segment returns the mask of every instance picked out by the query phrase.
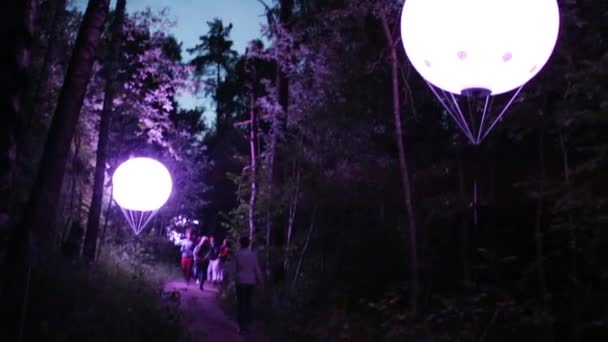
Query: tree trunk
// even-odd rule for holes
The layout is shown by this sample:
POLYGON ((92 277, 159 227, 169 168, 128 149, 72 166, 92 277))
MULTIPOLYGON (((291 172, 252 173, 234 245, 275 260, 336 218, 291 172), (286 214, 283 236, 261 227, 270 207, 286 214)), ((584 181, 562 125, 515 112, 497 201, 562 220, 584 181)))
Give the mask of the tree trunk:
MULTIPOLYGON (((109 220, 109 216, 112 204, 113 198, 113 186, 112 189, 110 193, 110 197, 104 217, 104 226, 103 226, 100 238, 99 245, 97 249, 97 253, 96 258, 97 258, 101 255, 101 251, 106 234, 108 224, 109 220)), ((158 236, 162 238, 162 233, 158 236)))
MULTIPOLYGON (((278 133, 283 130, 288 115, 289 97, 289 80, 285 71, 281 63, 277 63, 276 87, 277 91, 277 100, 282 113, 278 114, 273 114, 270 141, 270 150, 268 159, 269 181, 269 191, 271 198, 275 198, 273 194, 278 185, 278 173, 277 171, 278 165, 277 161, 278 157, 278 133)), ((281 235, 274 231, 275 219, 271 208, 267 214, 266 229, 266 242, 267 246, 265 255, 267 268, 266 272, 269 276, 269 270, 268 266, 271 259, 271 251, 275 246, 275 252, 280 251, 281 235)), ((291 17, 293 8, 293 0, 279 0, 279 24, 285 29, 291 17)), ((281 268, 281 265, 276 266, 281 268)))
MULTIPOLYGON (((250 97, 250 118, 251 122, 250 127, 250 154, 251 188, 249 204, 249 233, 250 241, 253 241, 255 230, 255 211, 257 196, 257 152, 258 148, 257 143, 258 120, 255 105, 255 98, 253 86, 252 87, 250 97)), ((252 249, 252 243, 248 248, 252 249)))
POLYGON ((463 271, 463 284, 464 288, 468 288, 472 285, 471 276, 470 252, 469 223, 467 216, 468 216, 466 191, 464 173, 465 175, 463 156, 464 151, 461 151, 458 162, 459 190, 462 207, 460 211, 461 212, 462 228, 462 239, 461 252, 463 271))
POLYGON ((216 67, 216 86, 215 90, 216 110, 216 132, 217 136, 220 136, 221 125, 223 125, 224 124, 223 119, 220 114, 220 101, 219 96, 220 78, 220 74, 221 66, 219 62, 216 67))
POLYGON ((3 51, 0 56, 0 105, 0 229, 8 227, 12 213, 10 206, 10 202, 13 195, 13 176, 15 168, 17 131, 17 124, 19 120, 19 116, 23 114, 24 99, 30 79, 31 50, 34 34, 34 27, 38 6, 38 2, 34 0, 5 0, 0 8, 2 15, 0 26, 1 41, 3 46, 3 51))
POLYGON ((417 314, 418 304, 419 278, 417 251, 417 229, 415 220, 410 182, 405 150, 405 139, 401 121, 401 108, 399 92, 398 75, 398 59, 396 47, 396 43, 393 38, 389 25, 384 14, 382 14, 381 19, 382 25, 390 52, 392 79, 393 105, 395 126, 395 136, 398 149, 400 170, 403 190, 404 202, 408 216, 408 225, 410 275, 410 307, 413 314, 417 314))
POLYGON ((306 252, 313 232, 314 231, 317 208, 315 207, 313 211, 309 228, 304 245, 303 245, 295 272, 293 281, 291 286, 292 292, 297 286, 297 282, 299 278, 299 275, 304 258, 306 252))
POLYGON ((294 171, 296 179, 296 182, 293 196, 290 202, 288 223, 287 232, 287 237, 285 249, 284 262, 284 267, 286 274, 288 274, 289 268, 289 259, 290 253, 291 243, 293 232, 293 227, 298 206, 298 202, 300 195, 300 185, 301 173, 299 167, 296 165, 294 165, 294 171))
POLYGON ((104 24, 108 14, 109 0, 90 0, 82 22, 51 126, 36 180, 21 223, 10 233, 5 274, 12 275, 5 278, 7 283, 3 293, 6 313, 3 323, 8 324, 5 330, 8 341, 19 341, 26 305, 25 300, 27 292, 26 285, 29 279, 30 259, 30 234, 36 234, 36 251, 40 254, 50 247, 48 241, 54 241, 50 237, 54 230, 53 225, 64 174, 65 166, 70 144, 79 116, 104 24))
MULTIPOLYGON (((24 99, 30 79, 31 48, 34 35, 34 27, 38 6, 37 0, 16 1, 10 0, 4 2, 1 11, 3 17, 0 26, 0 31, 4 51, 1 55, 0 66, 0 88, 0 231, 10 227, 9 235, 14 236, 18 234, 17 228, 12 226, 14 219, 10 206, 10 202, 14 195, 13 180, 13 175, 15 168, 16 132, 19 116, 23 114, 24 99)), ((19 264, 17 273, 11 263, 27 259, 27 239, 22 239, 21 243, 14 247, 10 240, 8 247, 3 275, 4 279, 0 292, 4 317, 2 324, 3 337, 9 341, 21 341, 23 337, 30 272, 29 264, 19 264)))
POLYGON ((47 91, 52 68, 55 62, 57 57, 60 53, 61 44, 58 43, 58 38, 61 30, 66 4, 66 0, 55 0, 51 9, 54 13, 50 22, 48 45, 39 74, 35 83, 35 87, 28 102, 25 106, 25 114, 22 120, 23 124, 22 131, 25 137, 30 130, 36 118, 37 108, 47 91))
POLYGON ((538 146, 539 158, 539 171, 538 192, 536 210, 535 230, 536 264, 539 289, 544 302, 547 298, 548 291, 547 293, 546 275, 544 267, 544 246, 542 230, 542 220, 544 200, 544 188, 545 174, 544 141, 544 120, 541 116, 541 124, 539 135, 539 142, 538 146))
MULTIPOLYGON (((558 325, 558 329, 568 327, 567 341, 580 341, 580 332, 576 327, 580 327, 580 308, 578 290, 576 285, 579 281, 578 275, 577 236, 577 229, 570 211, 567 215, 568 220, 570 260, 570 269, 571 276, 568 277, 569 282, 565 288, 569 289, 568 294, 569 300, 567 304, 570 308, 567 310, 571 315, 565 319, 569 323, 561 324, 561 320, 556 320, 556 325, 558 325)), ((568 150, 563 130, 559 128, 559 138, 560 148, 562 155, 564 179, 565 186, 568 193, 572 191, 570 180, 570 172, 568 150)))
POLYGON ((112 39, 110 49, 110 53, 107 63, 107 70, 104 100, 100 121, 98 140, 93 192, 90 206, 84 243, 83 255, 89 261, 94 261, 96 254, 97 240, 103 197, 105 178, 108 141, 113 111, 113 103, 117 87, 116 76, 118 72, 118 64, 120 53, 120 46, 122 38, 122 29, 125 12, 126 0, 118 0, 116 4, 115 16, 112 29, 112 39))

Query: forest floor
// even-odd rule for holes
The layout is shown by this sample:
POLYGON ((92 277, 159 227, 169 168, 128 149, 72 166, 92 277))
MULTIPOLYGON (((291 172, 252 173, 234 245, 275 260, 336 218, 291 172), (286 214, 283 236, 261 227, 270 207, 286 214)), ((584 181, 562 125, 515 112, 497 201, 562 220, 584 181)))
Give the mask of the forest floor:
POLYGON ((240 336, 237 332, 237 325, 235 321, 226 315, 217 296, 218 294, 218 289, 209 285, 205 285, 204 291, 201 291, 194 281, 188 285, 182 280, 175 280, 165 284, 165 292, 178 292, 180 295, 180 308, 182 316, 182 322, 191 337, 193 342, 206 341, 237 342, 264 342, 269 341, 255 324, 247 335, 240 336))

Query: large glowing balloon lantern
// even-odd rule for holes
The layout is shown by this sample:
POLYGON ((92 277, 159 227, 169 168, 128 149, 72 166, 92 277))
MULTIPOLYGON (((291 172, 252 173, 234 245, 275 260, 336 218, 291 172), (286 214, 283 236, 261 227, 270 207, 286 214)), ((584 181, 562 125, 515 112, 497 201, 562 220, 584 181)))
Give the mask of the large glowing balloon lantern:
POLYGON ((479 143, 493 127, 495 121, 483 127, 488 111, 489 97, 515 90, 515 94, 497 117, 496 122, 502 116, 523 85, 535 76, 547 62, 555 46, 559 29, 559 8, 556 0, 405 0, 401 20, 401 32, 403 45, 410 61, 419 74, 427 81, 442 104, 473 143, 479 143), (481 98, 482 115, 481 127, 471 128, 460 109, 455 94, 469 98, 481 98))
POLYGON ((172 180, 169 172, 164 165, 154 159, 140 157, 127 160, 118 167, 114 173, 113 178, 113 195, 115 200, 121 208, 135 234, 139 234, 145 227, 157 212, 167 201, 171 193, 172 187, 172 180))

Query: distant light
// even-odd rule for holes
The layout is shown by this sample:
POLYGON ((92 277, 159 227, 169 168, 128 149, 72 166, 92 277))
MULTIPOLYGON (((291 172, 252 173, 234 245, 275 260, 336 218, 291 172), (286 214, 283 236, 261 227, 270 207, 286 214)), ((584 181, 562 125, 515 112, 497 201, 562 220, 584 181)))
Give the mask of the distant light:
POLYGON ((197 220, 193 220, 193 224, 198 225, 199 223, 199 221, 197 220))
POLYGON ((492 95, 504 93, 523 85, 536 75, 547 62, 555 46, 559 29, 559 8, 556 0, 406 0, 403 9, 401 21, 401 31, 403 44, 407 55, 412 64, 422 77, 435 86, 452 93, 460 94, 467 89, 488 89, 492 95))
POLYGON ((167 201, 171 193, 172 187, 172 180, 169 172, 164 165, 154 159, 146 158, 132 158, 121 164, 114 173, 113 178, 113 194, 116 201, 121 207, 128 210, 141 211, 149 211, 156 210, 163 206, 167 201))

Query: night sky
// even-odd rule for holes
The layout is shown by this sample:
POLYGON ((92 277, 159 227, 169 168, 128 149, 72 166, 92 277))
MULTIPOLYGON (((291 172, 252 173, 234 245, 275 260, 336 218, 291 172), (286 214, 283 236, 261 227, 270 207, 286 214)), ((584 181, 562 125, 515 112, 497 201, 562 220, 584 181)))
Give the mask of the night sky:
MULTIPOLYGON (((221 19, 226 23, 233 23, 231 37, 234 42, 234 49, 243 54, 248 41, 260 37, 261 25, 265 23, 264 8, 257 0, 127 0, 127 10, 131 12, 144 10, 148 7, 155 11, 159 11, 165 8, 169 8, 169 16, 176 19, 176 26, 171 32, 179 41, 183 42, 183 56, 187 61, 188 55, 185 50, 197 44, 199 36, 205 34, 209 28, 206 23, 216 17, 221 19)), ((203 105, 208 101, 192 96, 184 96, 179 98, 180 105, 185 108, 192 108, 198 105, 203 105)), ((84 10, 87 0, 75 0, 75 6, 84 10)), ((208 110, 212 110, 213 106, 206 105, 208 110)), ((111 6, 113 9, 116 1, 112 1, 111 6)))

